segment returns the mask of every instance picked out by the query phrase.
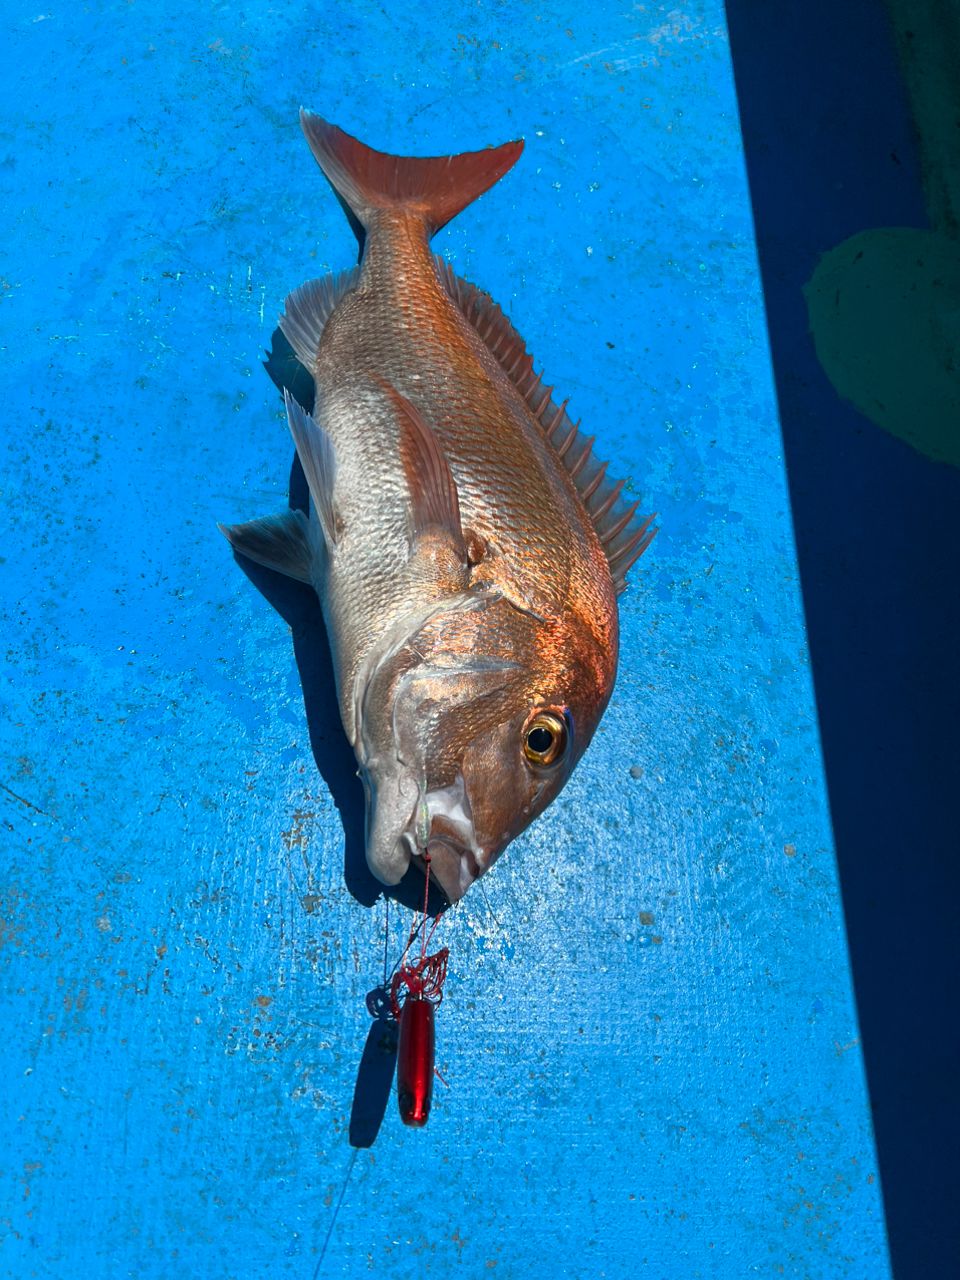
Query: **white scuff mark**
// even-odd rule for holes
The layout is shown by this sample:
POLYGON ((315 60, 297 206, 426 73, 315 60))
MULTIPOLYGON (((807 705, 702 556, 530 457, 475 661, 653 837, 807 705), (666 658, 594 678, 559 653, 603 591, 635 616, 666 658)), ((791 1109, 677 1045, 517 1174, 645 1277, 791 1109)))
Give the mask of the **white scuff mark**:
MULTIPOLYGON (((565 66, 572 66, 597 59, 607 61, 614 61, 605 55, 613 55, 626 48, 634 41, 641 38, 641 33, 636 33, 628 40, 601 47, 587 52, 561 65, 565 66)), ((634 58, 626 60, 632 63, 634 58)))
POLYGON ((663 21, 647 31, 636 32, 627 39, 589 51, 560 66, 567 67, 595 61, 608 71, 623 71, 639 67, 658 66, 663 57, 668 57, 673 46, 711 39, 727 40, 726 28, 722 25, 709 27, 678 8, 666 14, 663 21), (643 46, 652 46, 653 54, 648 47, 628 52, 638 41, 643 46))
POLYGON ((697 20, 681 10, 675 9, 667 14, 664 22, 654 28, 643 37, 646 42, 654 46, 659 54, 668 55, 670 50, 667 46, 711 39, 727 40, 726 28, 722 24, 708 28, 705 23, 697 20))

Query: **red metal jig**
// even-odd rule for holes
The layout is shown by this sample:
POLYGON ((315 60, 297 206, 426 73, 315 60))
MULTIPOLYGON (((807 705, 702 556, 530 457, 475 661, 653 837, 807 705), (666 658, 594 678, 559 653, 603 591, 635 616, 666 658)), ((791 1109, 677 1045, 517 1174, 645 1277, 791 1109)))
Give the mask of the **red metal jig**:
POLYGON ((441 1003, 449 953, 447 947, 429 956, 425 952, 436 927, 438 916, 428 932, 426 928, 430 866, 429 855, 425 855, 426 878, 420 959, 414 964, 407 964, 406 959, 418 928, 415 920, 402 960, 391 982, 390 999, 394 1015, 399 1025, 397 1060, 397 1093, 399 1112, 404 1125, 421 1128, 426 1124, 431 1107, 435 1066, 435 1009, 441 1003), (400 1002, 403 987, 407 994, 400 1002))

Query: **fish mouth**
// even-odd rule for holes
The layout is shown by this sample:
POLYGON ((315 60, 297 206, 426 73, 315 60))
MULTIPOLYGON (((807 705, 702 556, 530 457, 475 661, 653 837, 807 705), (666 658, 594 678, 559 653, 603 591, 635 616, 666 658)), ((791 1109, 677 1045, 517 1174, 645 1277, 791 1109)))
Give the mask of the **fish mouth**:
POLYGON ((422 846, 417 852, 419 865, 426 873, 428 856, 430 875, 440 886, 451 903, 459 902, 470 886, 488 869, 489 861, 478 841, 470 799, 462 773, 458 774, 452 785, 428 791, 424 799, 429 819, 424 851, 422 846))
POLYGON ((490 858, 478 843, 468 794, 461 774, 452 785, 426 790, 418 789, 407 776, 388 776, 375 780, 363 773, 367 802, 366 854, 370 870, 383 884, 392 885, 399 883, 412 860, 425 875, 429 866, 430 877, 441 889, 451 904, 459 901, 470 886, 489 868, 490 858))
POLYGON ((483 873, 486 868, 482 866, 475 851, 446 835, 438 837, 431 835, 425 853, 417 853, 412 859, 426 875, 429 867, 430 880, 437 883, 450 903, 454 904, 462 898, 470 887, 483 873))

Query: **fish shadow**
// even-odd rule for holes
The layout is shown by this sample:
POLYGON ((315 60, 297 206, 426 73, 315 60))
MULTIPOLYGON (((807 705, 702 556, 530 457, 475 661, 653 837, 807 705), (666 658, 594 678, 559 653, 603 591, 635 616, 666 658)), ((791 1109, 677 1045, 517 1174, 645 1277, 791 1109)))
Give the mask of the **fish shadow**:
MULTIPOLYGON (((339 815, 344 835, 343 860, 344 883, 353 897, 365 906, 371 907, 385 890, 367 868, 365 857, 364 819, 365 803, 353 753, 341 727, 332 662, 320 605, 312 588, 259 565, 238 554, 234 558, 254 586, 290 627, 294 652, 302 693, 312 754, 318 770, 328 788, 339 815)), ((291 507, 300 506, 291 500, 291 507)))
MULTIPOLYGON (((254 586, 291 628, 295 660, 300 680, 312 755, 340 816, 344 836, 343 867, 344 882, 351 895, 364 906, 371 907, 382 897, 391 898, 412 910, 423 909, 424 879, 421 870, 413 863, 397 886, 383 886, 369 870, 365 855, 365 800, 353 751, 343 731, 338 704, 332 656, 319 600, 311 587, 235 554, 237 563, 254 586)), ((289 390, 308 413, 314 408, 313 377, 303 368, 280 329, 274 332, 264 368, 280 391, 289 390)), ((288 507, 309 513, 309 490, 299 459, 294 455, 289 478, 288 507)), ((430 915, 435 916, 448 906, 439 886, 431 885, 430 915)))

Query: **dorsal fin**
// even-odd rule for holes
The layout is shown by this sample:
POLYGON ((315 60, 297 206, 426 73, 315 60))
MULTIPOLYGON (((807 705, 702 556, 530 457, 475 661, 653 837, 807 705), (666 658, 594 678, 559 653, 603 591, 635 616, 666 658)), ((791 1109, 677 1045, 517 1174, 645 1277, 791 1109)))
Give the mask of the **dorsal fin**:
POLYGON ((638 515, 637 505, 621 495, 623 484, 607 474, 607 465, 593 454, 593 437, 587 436, 566 413, 566 401, 556 405, 552 396, 553 388, 542 386, 542 373, 534 374, 532 356, 527 353, 525 343, 503 312, 490 296, 457 275, 447 261, 436 256, 434 262, 444 287, 517 388, 570 477, 603 545, 618 594, 625 588, 625 574, 651 542, 657 530, 652 527, 653 516, 638 515))
POLYGON ((337 305, 350 290, 356 287, 359 271, 357 266, 342 272, 307 281, 289 294, 285 301, 285 309, 278 322, 282 332, 289 342, 301 364, 310 372, 314 373, 316 356, 323 329, 337 305))

